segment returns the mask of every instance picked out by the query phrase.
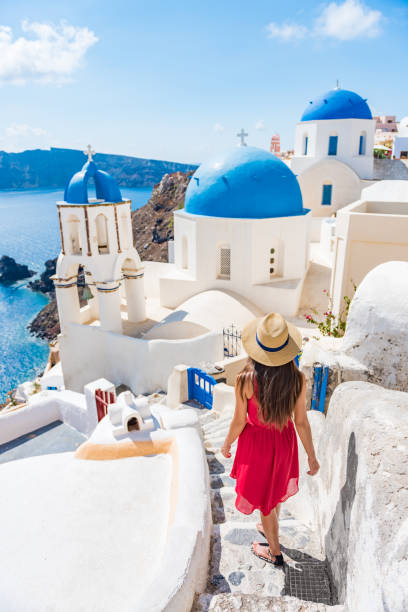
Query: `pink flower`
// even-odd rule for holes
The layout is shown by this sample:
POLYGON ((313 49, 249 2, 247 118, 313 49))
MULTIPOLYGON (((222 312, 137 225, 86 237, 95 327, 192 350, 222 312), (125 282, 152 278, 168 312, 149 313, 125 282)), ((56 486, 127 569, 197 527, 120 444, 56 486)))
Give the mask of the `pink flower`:
POLYGON ((323 293, 327 293, 327 290, 325 289, 324 288, 323 293))

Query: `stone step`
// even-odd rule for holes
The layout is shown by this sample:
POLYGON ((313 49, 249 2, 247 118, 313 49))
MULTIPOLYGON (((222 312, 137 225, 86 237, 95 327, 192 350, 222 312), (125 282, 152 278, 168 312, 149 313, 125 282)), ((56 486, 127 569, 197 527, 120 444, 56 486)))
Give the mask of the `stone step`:
POLYGON ((234 413, 228 413, 228 414, 211 421, 207 422, 204 426, 203 424, 203 430, 206 434, 221 426, 229 427, 233 414, 234 413))
POLYGON ((211 489, 219 489, 225 486, 235 488, 236 481, 230 477, 228 473, 223 473, 219 474, 210 474, 210 485, 211 489))
POLYGON ((228 473, 231 471, 233 463, 233 457, 227 459, 219 452, 206 452, 210 475, 211 474, 228 473))
POLYGON ((266 597, 255 594, 248 595, 236 593, 225 593, 217 594, 205 593, 198 596, 191 612, 234 612, 238 611, 247 612, 344 612, 344 606, 333 606, 302 600, 295 597, 285 596, 280 596, 266 597))

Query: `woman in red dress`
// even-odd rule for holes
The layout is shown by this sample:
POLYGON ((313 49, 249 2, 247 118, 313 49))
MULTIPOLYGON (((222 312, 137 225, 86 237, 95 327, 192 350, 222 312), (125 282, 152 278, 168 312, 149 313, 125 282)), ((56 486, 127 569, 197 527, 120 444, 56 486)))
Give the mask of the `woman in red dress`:
POLYGON ((231 457, 231 446, 238 437, 238 444, 231 475, 236 481, 236 507, 241 513, 250 514, 255 510, 260 510, 261 522, 256 528, 267 538, 269 547, 257 542, 253 542, 253 551, 255 555, 277 566, 283 566, 283 559, 280 549, 278 533, 279 506, 298 491, 299 468, 297 440, 295 426, 308 457, 310 475, 316 474, 320 467, 315 455, 310 426, 307 418, 305 401, 306 389, 304 376, 293 361, 301 349, 302 339, 300 331, 277 313, 271 313, 249 323, 242 332, 242 341, 249 358, 246 366, 236 379, 236 404, 234 416, 221 451, 226 458, 231 457))

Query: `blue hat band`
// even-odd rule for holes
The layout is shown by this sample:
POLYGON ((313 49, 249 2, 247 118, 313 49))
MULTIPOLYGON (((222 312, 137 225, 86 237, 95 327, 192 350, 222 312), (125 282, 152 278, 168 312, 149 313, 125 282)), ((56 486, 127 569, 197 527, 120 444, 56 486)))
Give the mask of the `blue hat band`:
POLYGON ((257 332, 256 334, 256 340, 258 345, 264 350, 268 352, 277 352, 281 350, 287 346, 290 338, 289 335, 285 343, 280 346, 275 348, 271 348, 266 346, 260 342, 257 332))

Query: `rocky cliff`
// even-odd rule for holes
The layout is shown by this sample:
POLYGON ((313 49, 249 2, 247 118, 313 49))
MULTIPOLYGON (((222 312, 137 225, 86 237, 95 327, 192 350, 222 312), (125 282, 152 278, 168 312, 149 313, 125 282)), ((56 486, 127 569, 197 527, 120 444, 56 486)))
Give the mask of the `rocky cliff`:
POLYGON ((192 173, 177 172, 170 174, 165 174, 159 183, 154 186, 151 198, 146 205, 132 213, 132 223, 135 246, 142 260, 168 262, 168 241, 173 239, 173 211, 184 207, 184 197, 192 173))
MULTIPOLYGON (((159 261, 168 262, 168 240, 173 239, 173 211, 184 207, 184 196, 192 173, 176 172, 171 174, 165 174, 159 183, 155 185, 150 200, 146 205, 132 213, 132 223, 135 246, 139 253, 142 260, 159 261)), ((55 273, 56 259, 45 262, 45 270, 38 279, 28 284, 34 290, 46 293, 51 297, 50 303, 38 313, 28 327, 31 333, 41 338, 52 340, 57 336, 60 330, 57 307, 55 297, 53 284, 50 278, 55 273)))
POLYGON ((19 264, 11 257, 4 255, 0 259, 0 283, 7 284, 11 284, 17 281, 33 276, 36 273, 23 264, 19 264))
MULTIPOLYGON (((82 167, 86 160, 82 151, 57 148, 52 148, 48 150, 31 150, 18 153, 8 153, 0 150, 0 189, 21 188, 42 188, 63 187, 72 176, 76 172, 82 167)), ((166 161, 146 159, 122 155, 96 154, 95 161, 100 169, 106 171, 114 177, 120 186, 135 187, 151 186, 159 181, 165 173, 171 173, 179 171, 187 172, 197 167, 192 165, 166 161)))

